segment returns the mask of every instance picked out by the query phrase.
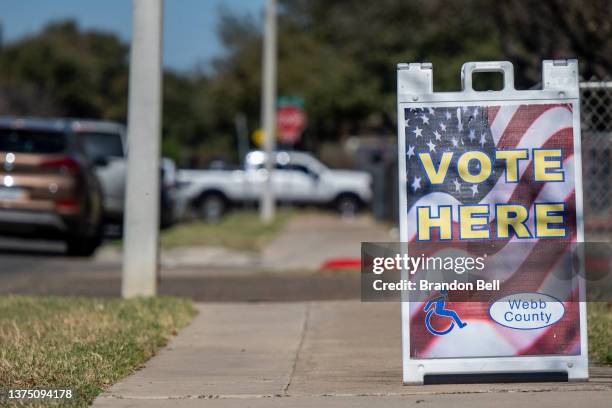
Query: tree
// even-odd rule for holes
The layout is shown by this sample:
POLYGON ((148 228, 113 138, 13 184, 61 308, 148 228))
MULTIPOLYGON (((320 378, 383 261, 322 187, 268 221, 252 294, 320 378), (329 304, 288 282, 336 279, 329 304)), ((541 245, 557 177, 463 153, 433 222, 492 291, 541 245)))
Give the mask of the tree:
MULTIPOLYGON (((112 34, 96 32, 81 33, 75 23, 69 21, 49 25, 39 34, 9 45, 4 48, 0 58, 0 83, 6 86, 17 87, 36 94, 49 95, 57 105, 55 110, 71 116, 95 118, 99 117, 117 120, 125 120, 127 80, 127 46, 112 34)), ((37 110, 37 105, 32 105, 29 115, 46 115, 50 112, 37 110)))
MULTIPOLYGON (((21 116, 61 116, 111 120, 125 123, 127 115, 128 71, 128 46, 113 34, 94 31, 81 31, 73 20, 50 24, 39 33, 6 46, 0 55, 0 113, 21 116)), ((206 101, 207 78, 202 74, 187 75, 166 71, 164 75, 163 142, 163 154, 179 160, 190 146, 196 146, 207 141, 207 136, 211 133, 207 125, 208 109, 201 106, 201 101, 206 101)))
MULTIPOLYGON (((475 0, 461 2, 381 0, 369 3, 353 0, 331 2, 323 0, 281 0, 279 20, 279 94, 299 95, 304 97, 308 119, 308 137, 319 139, 334 139, 365 130, 394 133, 395 103, 395 68, 397 63, 409 61, 432 61, 435 65, 435 84, 438 89, 459 89, 459 70, 462 63, 471 59, 499 59, 500 47, 494 32, 494 23, 486 13, 483 1, 475 0)), ((261 33, 253 18, 225 15, 221 21, 220 35, 229 53, 216 62, 211 85, 223 98, 223 112, 243 111, 250 114, 252 121, 257 121, 259 102, 260 77, 261 33)))
MULTIPOLYGON (((530 87, 541 80, 541 59, 578 57, 583 77, 607 77, 612 69, 612 31, 609 0, 501 0, 493 3, 483 0, 379 0, 373 3, 354 0, 279 0, 279 54, 278 79, 279 95, 295 95, 304 97, 308 123, 302 147, 316 148, 320 141, 337 141, 348 135, 367 133, 394 134, 395 127, 396 64, 400 62, 432 62, 434 66, 434 86, 436 91, 460 89, 460 66, 467 61, 510 59, 514 64, 518 88, 530 87)), ((77 116, 125 121, 127 111, 128 46, 112 34, 80 30, 73 21, 50 24, 38 34, 6 46, 0 55, 0 111, 20 115, 77 116)), ((163 154, 199 163, 215 157, 235 158, 235 114, 245 113, 251 132, 259 126, 261 85, 261 19, 250 15, 233 14, 226 11, 221 16, 218 31, 225 53, 213 61, 210 70, 187 73, 164 71, 163 154)), ((485 76, 480 85, 486 89, 495 88, 496 80, 485 76)))
POLYGON ((519 80, 519 84, 525 87, 541 80, 541 60, 545 58, 578 58, 582 76, 587 79, 596 76, 602 79, 609 77, 612 70, 612 27, 610 21, 610 12, 612 4, 609 0, 592 0, 588 1, 570 0, 503 0, 498 2, 494 14, 499 32, 504 53, 515 63, 515 70, 525 74, 519 80))

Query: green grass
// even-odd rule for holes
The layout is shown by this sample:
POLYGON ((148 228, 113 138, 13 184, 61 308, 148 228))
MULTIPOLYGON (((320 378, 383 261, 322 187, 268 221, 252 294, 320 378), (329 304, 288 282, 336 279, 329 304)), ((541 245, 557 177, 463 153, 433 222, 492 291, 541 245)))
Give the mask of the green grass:
POLYGON ((587 304, 588 318, 589 352, 591 361, 601 364, 612 364, 612 302, 590 302, 587 304))
POLYGON ((207 223, 199 221, 176 225, 161 232, 160 241, 162 248, 171 248, 185 246, 219 246, 242 250, 259 251, 280 232, 288 220, 295 212, 289 209, 278 209, 275 220, 270 224, 265 224, 260 219, 257 211, 234 211, 229 213, 216 223, 207 223))
MULTIPOLYGON (((165 297, 132 300, 9 296, 0 298, 0 385, 1 389, 70 388, 73 392, 73 400, 63 400, 62 406, 86 407, 102 391, 141 366, 182 327, 187 325, 196 312, 190 300, 165 297)), ((52 400, 40 400, 38 404, 46 406, 52 405, 52 400)), ((13 406, 21 406, 16 401, 13 406)), ((1 405, 7 401, 0 401, 1 405)))

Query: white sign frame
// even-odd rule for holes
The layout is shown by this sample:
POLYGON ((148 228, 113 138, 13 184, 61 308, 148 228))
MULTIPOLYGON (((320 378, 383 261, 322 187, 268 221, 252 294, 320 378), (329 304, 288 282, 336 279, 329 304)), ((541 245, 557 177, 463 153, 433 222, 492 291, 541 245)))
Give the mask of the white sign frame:
MULTIPOLYGON (((431 63, 397 64, 397 97, 399 181, 400 239, 406 249, 408 240, 407 219, 407 181, 405 125, 403 126, 404 109, 408 107, 429 107, 473 105, 479 103, 495 105, 541 103, 571 103, 573 107, 573 125, 575 172, 574 177, 575 182, 577 243, 584 242, 582 173, 578 63, 576 59, 564 60, 544 60, 542 64, 543 70, 542 90, 514 90, 513 65, 508 61, 490 62, 468 62, 463 65, 461 73, 462 92, 433 92, 433 67, 431 63), (498 72, 504 74, 504 88, 500 91, 479 92, 472 89, 472 76, 473 72, 498 72)), ((403 373, 403 384, 423 384, 425 375, 450 374, 484 374, 546 372, 566 372, 570 381, 588 380, 588 350, 586 309, 584 284, 580 281, 579 293, 580 339, 580 355, 511 356, 507 357, 469 357, 416 359, 410 357, 410 307, 408 293, 404 293, 401 304, 403 373)), ((405 270, 401 279, 409 279, 405 270)), ((584 263, 580 267, 584 273, 584 263)))

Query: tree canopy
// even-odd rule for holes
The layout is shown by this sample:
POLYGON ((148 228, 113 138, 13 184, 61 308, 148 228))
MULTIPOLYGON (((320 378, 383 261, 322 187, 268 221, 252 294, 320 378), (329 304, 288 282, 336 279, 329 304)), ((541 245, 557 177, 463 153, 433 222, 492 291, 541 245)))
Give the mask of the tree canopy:
MULTIPOLYGON (((517 87, 526 88, 540 81, 540 60, 548 58, 579 58, 583 77, 607 77, 612 69, 610 0, 523 0, 466 0, 459 2, 439 0, 379 0, 375 2, 310 0, 279 0, 278 94, 302 96, 309 121, 302 147, 316 148, 321 141, 337 141, 348 135, 367 133, 394 133, 396 63, 426 60, 434 64, 434 86, 436 90, 459 90, 459 70, 464 61, 508 59, 515 64, 517 87)), ((129 46, 113 34, 82 30, 72 21, 50 24, 37 34, 7 45, 0 51, 0 109, 2 114, 87 117, 126 121, 129 46)), ((260 104, 262 19, 258 16, 222 12, 217 32, 226 51, 205 70, 164 73, 163 149, 165 154, 187 161, 200 162, 220 154, 236 159, 234 119, 238 112, 247 116, 250 132, 259 126, 260 104)), ((488 88, 497 86, 496 79, 483 79, 481 86, 488 88)))

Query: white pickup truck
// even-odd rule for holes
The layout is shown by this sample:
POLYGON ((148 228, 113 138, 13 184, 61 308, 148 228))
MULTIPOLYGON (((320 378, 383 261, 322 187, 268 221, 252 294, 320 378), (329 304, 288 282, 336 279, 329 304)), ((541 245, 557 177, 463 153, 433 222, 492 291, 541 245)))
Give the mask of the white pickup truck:
MULTIPOLYGON (((271 182, 276 200, 283 203, 325 205, 334 207, 344 214, 353 214, 370 202, 372 196, 371 177, 367 172, 344 170, 331 170, 308 153, 293 151, 279 151, 274 153, 275 169, 272 174, 271 182)), ((252 151, 245 156, 245 169, 229 170, 179 170, 177 177, 183 199, 202 219, 211 220, 219 218, 231 205, 251 202, 256 203, 259 199, 266 176, 265 163, 265 153, 261 151, 252 151)))

